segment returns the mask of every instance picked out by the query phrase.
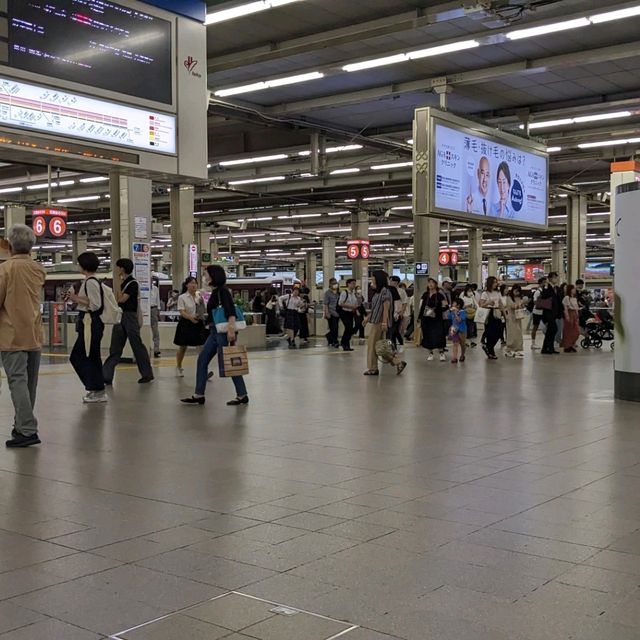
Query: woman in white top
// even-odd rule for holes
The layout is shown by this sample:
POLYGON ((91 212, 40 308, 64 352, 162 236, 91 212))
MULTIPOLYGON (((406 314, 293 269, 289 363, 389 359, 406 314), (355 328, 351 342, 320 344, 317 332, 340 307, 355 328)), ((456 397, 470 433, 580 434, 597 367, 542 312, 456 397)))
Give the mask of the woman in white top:
POLYGON ((100 264, 97 255, 91 252, 84 252, 78 256, 77 260, 85 279, 81 286, 78 295, 72 288, 67 295, 67 299, 77 304, 79 316, 76 326, 77 338, 70 356, 70 362, 84 386, 87 392, 83 399, 84 403, 100 403, 107 402, 101 353, 101 343, 104 332, 104 324, 101 317, 103 306, 103 295, 102 286, 95 276, 100 264))
POLYGON ((565 353, 576 353, 575 344, 578 339, 580 334, 579 321, 579 304, 576 295, 576 287, 570 284, 566 286, 565 296, 562 301, 563 306, 564 322, 561 345, 565 353))
POLYGON ((183 362, 187 348, 191 346, 199 347, 203 345, 207 338, 207 334, 204 322, 206 311, 204 302, 198 290, 198 284, 196 278, 188 277, 183 284, 182 293, 178 298, 177 307, 180 317, 175 333, 174 344, 179 347, 176 356, 176 377, 184 377, 183 362))
POLYGON ((467 284, 462 294, 461 298, 463 305, 463 309, 466 313, 467 337, 470 341, 470 346, 475 348, 478 344, 474 341, 477 337, 477 326, 474 320, 478 306, 478 302, 472 284, 467 284))
POLYGON ((498 279, 492 276, 487 279, 485 291, 481 294, 480 306, 490 310, 489 316, 486 321, 485 326, 486 343, 482 346, 488 359, 493 360, 497 359, 495 352, 495 347, 502 335, 503 326, 500 317, 501 296, 498 290, 498 279))
POLYGON ((293 289, 291 293, 281 296, 278 300, 280 308, 284 311, 285 317, 284 325, 287 335, 288 344, 290 349, 297 349, 296 337, 300 330, 300 319, 299 310, 305 304, 300 295, 300 289, 297 284, 293 289))
POLYGON ((524 358, 523 345, 523 338, 522 321, 525 316, 524 311, 524 301, 522 295, 522 287, 518 284, 514 284, 507 296, 507 302, 505 306, 504 313, 506 321, 506 343, 505 357, 524 358))

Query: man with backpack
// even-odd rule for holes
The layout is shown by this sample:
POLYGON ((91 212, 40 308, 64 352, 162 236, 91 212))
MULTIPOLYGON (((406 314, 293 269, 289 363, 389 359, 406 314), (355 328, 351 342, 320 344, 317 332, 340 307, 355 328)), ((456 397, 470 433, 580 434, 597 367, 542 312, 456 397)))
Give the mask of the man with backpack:
POLYGON ((119 322, 121 317, 112 292, 95 277, 100 265, 98 256, 92 252, 84 252, 78 256, 77 262, 85 278, 77 294, 72 287, 67 293, 66 299, 76 303, 79 316, 76 324, 77 338, 70 355, 70 362, 84 386, 87 392, 82 401, 87 404, 107 402, 102 364, 101 347, 105 324, 113 324, 119 322))
POLYGON ((121 322, 113 327, 109 356, 104 364, 103 371, 105 384, 112 385, 116 367, 120 360, 127 340, 129 340, 141 377, 138 381, 139 384, 150 383, 154 378, 153 371, 148 352, 142 341, 140 333, 141 324, 140 313, 139 286, 133 275, 134 266, 132 261, 126 258, 122 258, 116 261, 114 272, 114 292, 118 303, 123 312, 121 322))

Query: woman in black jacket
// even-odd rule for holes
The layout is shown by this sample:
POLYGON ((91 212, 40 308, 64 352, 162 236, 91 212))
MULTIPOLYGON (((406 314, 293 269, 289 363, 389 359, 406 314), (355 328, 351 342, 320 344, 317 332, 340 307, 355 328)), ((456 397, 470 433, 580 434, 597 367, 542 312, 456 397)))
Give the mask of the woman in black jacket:
MULTIPOLYGON (((191 397, 183 399, 182 403, 204 405, 209 363, 217 354, 221 367, 223 355, 222 348, 235 343, 237 336, 235 325, 236 319, 236 312, 232 294, 226 286, 226 273, 220 265, 210 265, 206 270, 212 290, 207 306, 207 317, 211 325, 209 336, 198 357, 197 366, 196 387, 195 392, 191 397), (227 333, 217 332, 212 313, 219 307, 223 307, 228 325, 227 333)), ((229 406, 245 405, 249 403, 249 399, 243 377, 235 375, 232 379, 236 390, 236 398, 228 402, 229 406)))
POLYGON ((445 297, 439 290, 437 281, 430 277, 427 286, 427 290, 422 297, 422 301, 418 317, 421 323, 422 331, 422 345, 429 353, 427 360, 431 362, 434 358, 434 350, 440 350, 439 361, 445 361, 446 338, 444 320, 444 310, 448 305, 445 297))

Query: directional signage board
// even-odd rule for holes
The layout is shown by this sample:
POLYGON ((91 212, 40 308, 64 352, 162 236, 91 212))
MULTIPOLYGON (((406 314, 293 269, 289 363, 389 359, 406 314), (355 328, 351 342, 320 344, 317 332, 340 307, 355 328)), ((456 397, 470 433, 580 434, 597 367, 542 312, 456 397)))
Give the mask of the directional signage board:
POLYGON ((60 239, 66 237, 67 225, 67 217, 68 213, 66 210, 46 208, 32 210, 32 227, 34 234, 37 238, 60 239))
POLYGON ((174 154, 176 150, 176 120, 175 116, 90 98, 75 94, 0 77, 0 124, 46 132, 60 135, 157 152, 174 154))

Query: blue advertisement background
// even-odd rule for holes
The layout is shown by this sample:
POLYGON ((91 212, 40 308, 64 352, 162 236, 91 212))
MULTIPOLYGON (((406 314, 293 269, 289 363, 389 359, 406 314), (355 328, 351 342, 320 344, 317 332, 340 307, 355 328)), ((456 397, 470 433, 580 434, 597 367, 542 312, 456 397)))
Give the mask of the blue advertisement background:
POLYGON ((200 22, 204 22, 206 14, 206 3, 202 0, 142 0, 144 3, 158 7, 177 14, 191 18, 200 22))

